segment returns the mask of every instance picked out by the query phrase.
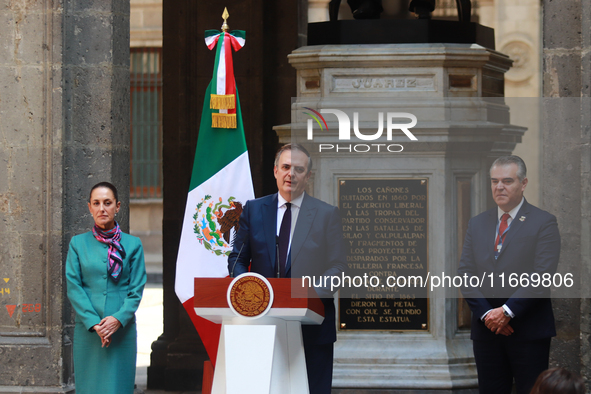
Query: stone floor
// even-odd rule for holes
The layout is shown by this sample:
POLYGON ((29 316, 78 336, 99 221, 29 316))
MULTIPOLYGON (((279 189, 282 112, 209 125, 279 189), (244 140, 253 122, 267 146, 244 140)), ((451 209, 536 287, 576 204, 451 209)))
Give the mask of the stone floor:
MULTIPOLYGON (((147 284, 143 296, 140 306, 136 314, 138 335, 138 348, 136 378, 136 394, 163 394, 168 392, 160 390, 147 390, 147 368, 150 363, 151 344, 163 333, 163 290, 161 284, 147 284)), ((202 391, 192 391, 180 392, 176 391, 170 393, 181 394, 200 394, 202 391)))

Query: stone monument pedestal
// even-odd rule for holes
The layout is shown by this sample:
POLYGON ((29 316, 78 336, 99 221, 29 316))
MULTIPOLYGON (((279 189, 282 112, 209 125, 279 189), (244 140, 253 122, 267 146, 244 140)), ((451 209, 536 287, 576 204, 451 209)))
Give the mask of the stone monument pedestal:
MULTIPOLYGON (((496 157, 511 153, 526 129, 510 125, 509 109, 503 102, 503 76, 512 63, 507 56, 475 44, 377 44, 373 45, 332 45, 303 47, 292 52, 288 60, 297 70, 298 96, 292 105, 292 124, 274 127, 281 143, 298 142, 308 147, 314 162, 313 173, 308 190, 312 195, 340 208, 349 251, 349 275, 389 275, 402 276, 417 273, 424 277, 455 275, 468 219, 487 208, 490 191, 488 176, 489 166, 496 157), (418 120, 410 130, 417 140, 412 140, 398 128, 387 133, 388 113, 411 114, 418 120), (334 110, 342 111, 350 120, 350 139, 343 139, 341 120, 337 121, 334 110), (380 221, 410 223, 415 214, 425 226, 375 226, 380 221), (424 192, 410 195, 403 186, 419 180, 424 192), (365 179, 369 188, 356 187, 358 195, 346 194, 344 186, 352 182, 362 185, 365 179), (386 246, 384 239, 400 239, 399 247, 368 249, 368 245, 386 246), (388 203, 388 212, 372 209, 383 205, 357 205, 360 200, 388 203), (395 205, 407 198, 421 200, 421 205, 395 205), (383 117, 383 134, 377 132, 380 113, 383 117), (322 127, 312 120, 313 109, 322 127), (368 226, 357 226, 355 220, 368 226), (393 264, 401 261, 414 264, 393 264)), ((344 300, 336 299, 338 314, 338 339, 336 343, 333 386, 337 393, 369 393, 376 388, 381 393, 431 392, 477 393, 477 378, 470 338, 470 313, 454 286, 416 292, 417 299, 405 305, 409 296, 401 291, 355 290, 355 302, 342 306, 344 300), (383 324, 387 321, 403 321, 410 324, 383 324), (388 316, 402 316, 398 320, 388 316)))

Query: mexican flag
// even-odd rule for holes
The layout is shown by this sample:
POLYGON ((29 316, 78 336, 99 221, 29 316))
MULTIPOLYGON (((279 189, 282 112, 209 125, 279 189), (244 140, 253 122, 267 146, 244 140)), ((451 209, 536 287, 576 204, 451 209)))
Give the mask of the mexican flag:
POLYGON ((176 294, 191 318, 204 344, 212 363, 215 364, 221 326, 196 316, 193 305, 194 277, 228 277, 227 259, 232 249, 232 242, 239 225, 239 216, 246 201, 254 198, 248 155, 240 109, 240 105, 233 72, 232 50, 237 51, 245 44, 244 31, 221 32, 209 29, 205 34, 205 41, 210 50, 217 46, 213 78, 206 91, 190 186, 187 199, 177 260, 175 287, 176 294))

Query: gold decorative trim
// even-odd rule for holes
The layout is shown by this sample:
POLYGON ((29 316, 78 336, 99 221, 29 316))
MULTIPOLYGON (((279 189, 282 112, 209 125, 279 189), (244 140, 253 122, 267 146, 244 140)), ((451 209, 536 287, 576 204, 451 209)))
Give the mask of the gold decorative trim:
POLYGON ((231 129, 229 128, 236 129, 237 127, 237 121, 236 114, 235 114, 212 113, 212 128, 222 128, 231 129))
POLYGON ((210 103, 210 109, 235 109, 235 95, 233 94, 223 95, 211 94, 210 103))
POLYGON ((262 315, 270 308, 272 301, 272 290, 265 279, 251 274, 236 278, 231 285, 228 291, 228 301, 233 310, 240 315, 246 317, 256 317, 262 315))

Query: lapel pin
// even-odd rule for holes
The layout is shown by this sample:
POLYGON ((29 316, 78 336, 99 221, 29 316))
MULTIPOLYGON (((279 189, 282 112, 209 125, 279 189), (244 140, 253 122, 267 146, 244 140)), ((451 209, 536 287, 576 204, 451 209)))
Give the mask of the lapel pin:
POLYGON ((525 216, 522 216, 518 219, 522 222, 524 222, 526 218, 525 216))

